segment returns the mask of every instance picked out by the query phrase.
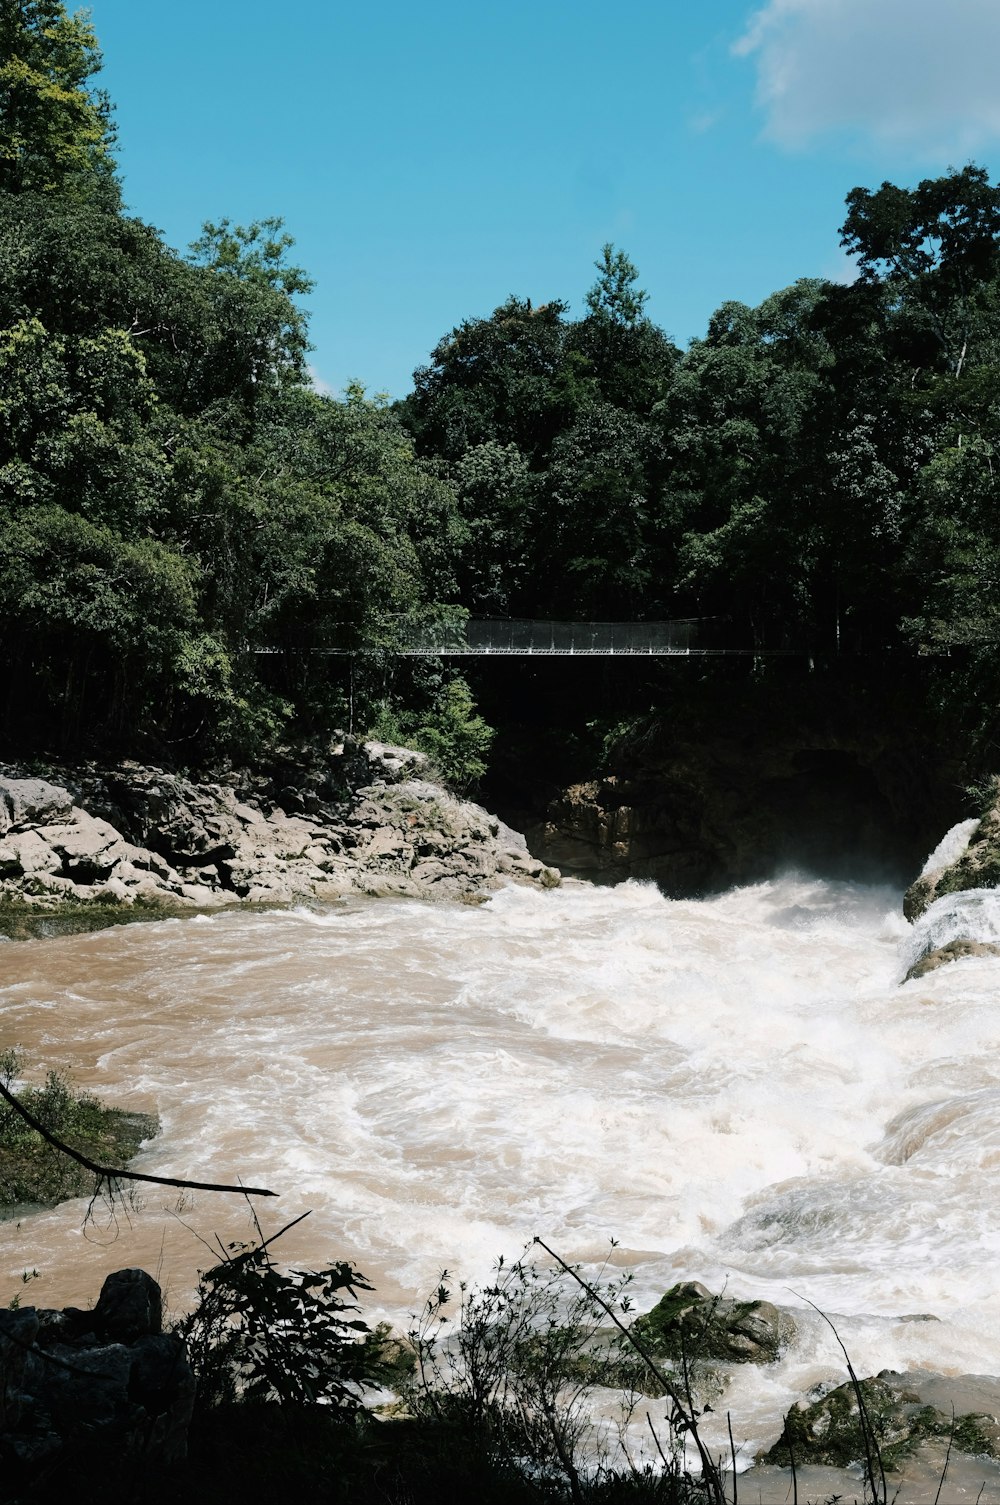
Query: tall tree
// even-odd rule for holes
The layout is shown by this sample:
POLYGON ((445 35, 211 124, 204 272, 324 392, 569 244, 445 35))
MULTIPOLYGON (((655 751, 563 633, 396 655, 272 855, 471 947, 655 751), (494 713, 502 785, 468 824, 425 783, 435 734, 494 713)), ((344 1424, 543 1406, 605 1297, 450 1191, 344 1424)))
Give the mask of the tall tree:
POLYGON ((847 195, 848 214, 842 229, 842 245, 856 257, 863 281, 882 281, 898 301, 901 314, 917 336, 922 335, 945 369, 959 378, 975 344, 995 322, 995 286, 1000 267, 1000 187, 991 185, 986 170, 971 164, 935 179, 925 179, 912 191, 885 181, 876 192, 858 186, 847 195))
POLYGON ((542 464, 555 436, 569 422, 590 391, 583 361, 566 350, 566 303, 555 301, 533 306, 530 299, 511 297, 487 318, 465 320, 435 346, 430 363, 414 372, 414 392, 401 406, 404 420, 415 434, 419 449, 455 460, 471 446, 493 441, 503 445, 513 443, 536 467, 542 464))
POLYGON ((85 11, 69 15, 60 0, 0 0, 0 191, 70 192, 79 197, 92 195, 98 185, 110 188, 113 168, 112 150, 114 138, 110 107, 106 94, 91 87, 90 81, 100 69, 102 60, 93 29, 85 11))
POLYGON ((680 353, 663 332, 643 313, 649 295, 638 286, 638 270, 628 256, 607 242, 595 267, 599 275, 585 296, 588 314, 568 331, 568 346, 584 357, 603 400, 645 418, 663 396, 680 353))

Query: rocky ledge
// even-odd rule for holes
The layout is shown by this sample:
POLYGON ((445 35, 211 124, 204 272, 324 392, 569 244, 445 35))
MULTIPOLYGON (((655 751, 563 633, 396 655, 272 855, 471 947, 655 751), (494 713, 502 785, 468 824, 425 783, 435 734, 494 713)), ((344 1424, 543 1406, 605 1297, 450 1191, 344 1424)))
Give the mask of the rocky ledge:
POLYGON ((305 899, 330 900, 352 894, 479 900, 511 880, 548 888, 560 883, 558 872, 531 857, 524 838, 477 805, 459 799, 427 777, 424 756, 411 750, 346 739, 317 762, 267 775, 234 774, 214 782, 195 782, 179 774, 129 763, 107 768, 28 770, 0 765, 0 907, 19 910, 64 910, 82 906, 162 910, 215 907, 236 902, 287 903, 305 899))
POLYGON ((1000 913, 996 892, 1000 887, 1000 777, 994 776, 987 787, 983 813, 952 828, 929 857, 917 879, 907 889, 903 904, 904 914, 914 925, 913 945, 905 981, 920 978, 943 965, 968 958, 1000 956, 1000 913))

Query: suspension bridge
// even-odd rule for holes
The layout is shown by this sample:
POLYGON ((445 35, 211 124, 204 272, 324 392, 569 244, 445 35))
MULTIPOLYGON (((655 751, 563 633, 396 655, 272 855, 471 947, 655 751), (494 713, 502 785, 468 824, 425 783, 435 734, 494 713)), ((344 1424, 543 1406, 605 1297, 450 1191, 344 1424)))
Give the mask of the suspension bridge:
MULTIPOLYGON (((471 617, 463 620, 427 621, 400 618, 388 640, 379 645, 382 650, 399 657, 605 657, 616 656, 641 657, 790 656, 799 651, 792 649, 714 646, 704 640, 718 635, 720 620, 703 618, 650 622, 602 622, 471 617)), ((372 651, 372 644, 360 641, 357 631, 346 626, 315 651, 337 656, 351 656, 372 651)))

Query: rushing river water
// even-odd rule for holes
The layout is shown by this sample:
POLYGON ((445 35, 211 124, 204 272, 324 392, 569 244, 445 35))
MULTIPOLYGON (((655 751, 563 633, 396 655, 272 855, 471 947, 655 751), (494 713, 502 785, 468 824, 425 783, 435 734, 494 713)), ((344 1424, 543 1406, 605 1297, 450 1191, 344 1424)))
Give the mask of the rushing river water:
MULTIPOLYGON (((640 1307, 680 1278, 801 1309, 799 1339, 782 1365, 738 1375, 728 1400, 750 1446, 773 1440, 789 1398, 843 1368, 833 1336, 805 1301, 835 1315, 859 1373, 887 1367, 1000 1372, 1000 959, 969 959, 900 986, 917 941, 893 890, 789 876, 697 902, 670 902, 652 885, 503 890, 480 908, 382 900, 322 910, 227 914, 0 946, 1 1043, 23 1046, 35 1070, 57 1065, 110 1101, 159 1112, 163 1130, 137 1163, 150 1172, 272 1186, 281 1200, 260 1204, 267 1232, 310 1207, 312 1215, 280 1244, 285 1259, 304 1264, 349 1257, 377 1286, 365 1312, 405 1325, 444 1268, 475 1281, 537 1232, 569 1259, 598 1262, 617 1238, 616 1263, 634 1267, 640 1307)), ((38 1304, 90 1303, 108 1269, 140 1263, 159 1276, 175 1309, 188 1303, 198 1269, 213 1261, 198 1239, 249 1237, 242 1203, 201 1193, 178 1205, 152 1187, 117 1229, 83 1219, 84 1202, 0 1226, 0 1305, 19 1289, 22 1268, 40 1271, 26 1298, 38 1304)))

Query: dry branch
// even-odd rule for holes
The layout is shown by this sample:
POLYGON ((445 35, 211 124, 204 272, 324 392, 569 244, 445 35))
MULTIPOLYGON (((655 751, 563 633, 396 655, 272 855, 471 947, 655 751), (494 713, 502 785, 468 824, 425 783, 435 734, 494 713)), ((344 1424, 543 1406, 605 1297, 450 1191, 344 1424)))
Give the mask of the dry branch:
POLYGON ((65 1155, 102 1180, 126 1180, 185 1189, 230 1193, 249 1196, 271 1197, 278 1194, 267 1189, 225 1184, 200 1182, 184 1178, 164 1177, 125 1169, 102 1166, 62 1141, 49 1130, 20 1102, 0 1080, 0 1095, 28 1125, 56 1150, 65 1155))

